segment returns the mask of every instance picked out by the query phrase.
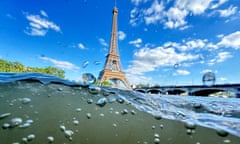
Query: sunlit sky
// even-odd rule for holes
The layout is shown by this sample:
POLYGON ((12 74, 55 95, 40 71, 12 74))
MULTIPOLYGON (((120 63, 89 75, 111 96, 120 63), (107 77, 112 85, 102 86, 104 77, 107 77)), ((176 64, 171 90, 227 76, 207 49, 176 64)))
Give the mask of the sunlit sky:
MULTIPOLYGON (((202 78, 203 74, 209 71, 214 72, 216 76, 216 84, 231 83, 240 83, 240 5, 239 0, 117 0, 116 5, 118 9, 118 45, 122 68, 131 84, 140 84, 179 85, 202 84, 202 78)), ((54 66, 66 70, 66 78, 72 80, 81 80, 82 73, 88 72, 92 73, 97 77, 99 73, 103 68, 110 41, 112 18, 112 10, 114 6, 114 0, 43 0, 39 1, 29 0, 7 0, 5 1, 0 1, 0 58, 10 61, 17 61, 22 63, 27 66, 38 67, 54 66), (87 61, 89 65, 83 65, 87 61)))

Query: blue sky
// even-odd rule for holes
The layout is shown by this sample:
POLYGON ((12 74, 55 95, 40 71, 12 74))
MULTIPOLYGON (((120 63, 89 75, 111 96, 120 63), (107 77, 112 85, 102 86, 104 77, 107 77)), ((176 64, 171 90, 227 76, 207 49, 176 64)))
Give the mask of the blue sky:
MULTIPOLYGON (((165 85, 179 85, 202 84, 202 77, 204 73, 210 71, 216 73, 216 84, 229 83, 240 83, 240 22, 240 4, 238 0, 123 0, 117 0, 118 14, 118 33, 119 37, 118 44, 122 67, 128 79, 131 84, 147 83, 165 85)), ((110 38, 112 18, 112 10, 114 6, 114 0, 68 0, 45 0, 41 1, 25 0, 8 0, 0 2, 0 58, 11 61, 18 61, 28 66, 41 67, 53 66, 66 70, 66 78, 72 80, 80 80, 82 73, 88 72, 92 73, 97 77, 104 65, 106 55, 108 51, 110 38), (84 63, 89 63, 83 67, 84 63)))

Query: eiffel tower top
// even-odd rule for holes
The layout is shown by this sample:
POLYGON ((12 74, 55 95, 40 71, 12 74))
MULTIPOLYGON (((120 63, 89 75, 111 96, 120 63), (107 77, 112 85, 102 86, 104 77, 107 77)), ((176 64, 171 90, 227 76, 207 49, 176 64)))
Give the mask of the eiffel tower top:
POLYGON ((118 41, 117 26, 117 18, 118 10, 116 6, 116 0, 115 1, 115 5, 112 12, 113 14, 112 27, 110 45, 108 56, 109 54, 118 56, 119 55, 118 52, 118 41))

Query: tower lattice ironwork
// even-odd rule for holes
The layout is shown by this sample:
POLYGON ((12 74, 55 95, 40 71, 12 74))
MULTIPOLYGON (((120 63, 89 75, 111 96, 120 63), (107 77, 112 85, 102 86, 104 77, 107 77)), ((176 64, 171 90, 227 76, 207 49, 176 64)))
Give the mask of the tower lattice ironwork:
POLYGON ((106 81, 110 80, 113 81, 114 87, 121 88, 122 88, 121 83, 122 82, 125 88, 130 89, 132 89, 131 88, 126 77, 124 72, 122 71, 120 61, 120 57, 118 51, 118 43, 117 24, 117 20, 118 10, 116 6, 115 5, 112 12, 113 14, 112 25, 112 29, 111 36, 110 45, 108 53, 106 57, 104 68, 100 73, 98 78, 100 82, 106 81))

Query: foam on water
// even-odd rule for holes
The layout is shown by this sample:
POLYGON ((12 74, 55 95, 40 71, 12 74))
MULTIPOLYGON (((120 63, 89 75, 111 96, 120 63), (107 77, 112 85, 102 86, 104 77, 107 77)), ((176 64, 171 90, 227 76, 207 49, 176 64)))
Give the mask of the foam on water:
POLYGON ((223 130, 240 137, 240 99, 234 98, 215 98, 211 97, 177 96, 169 96, 149 95, 145 95, 139 94, 141 93, 132 92, 134 96, 123 94, 129 102, 131 102, 136 108, 149 113, 153 115, 156 119, 163 118, 182 121, 190 125, 198 125, 211 128, 218 130, 223 130), (139 95, 143 96, 138 97, 139 95))
MULTIPOLYGON (((88 92, 93 95, 97 95, 95 101, 93 96, 85 99, 87 105, 96 105, 100 108, 115 102, 120 104, 126 103, 129 105, 133 106, 138 110, 152 115, 157 120, 161 120, 162 118, 177 121, 181 121, 185 123, 186 133, 190 135, 194 133, 197 126, 207 127, 216 130, 218 135, 224 137, 229 133, 238 137, 240 137, 240 99, 234 98, 222 98, 204 97, 182 96, 165 96, 144 94, 133 91, 115 89, 111 88, 91 86, 88 86, 88 92), (103 90, 102 95, 97 94, 103 90), (110 95, 112 94, 117 96, 110 95)), ((26 73, 22 74, 12 73, 0 73, 0 83, 6 83, 25 80, 38 81, 45 85, 47 84, 54 83, 70 86, 81 86, 82 84, 64 80, 57 77, 35 73, 26 73)), ((30 127, 34 120, 21 117, 15 117, 8 122, 1 126, 6 129, 10 127, 21 127, 26 128, 30 127)), ((18 108, 25 107, 23 106, 34 107, 32 99, 26 95, 18 100, 16 98, 8 103, 12 106, 19 101, 24 104, 18 108)), ((138 115, 136 110, 132 109, 122 108, 116 112, 114 108, 110 108, 110 112, 117 115, 138 115)), ((71 141, 76 132, 71 130, 62 123, 58 126, 67 139, 71 141)), ((90 111, 85 111, 84 115, 86 119, 91 120, 97 117, 90 111)), ((0 114, 0 119, 6 119, 13 114, 7 111, 0 114)), ((22 141, 32 141, 36 136, 32 134, 24 136, 22 141)), ((153 136, 153 143, 161 143, 161 136, 160 138, 157 132, 153 136)), ((70 122, 76 126, 82 123, 76 118, 74 116, 70 122)), ((82 107, 76 107, 72 110, 78 113, 82 113, 82 107)), ((45 138, 50 142, 56 141, 53 136, 45 138)), ((161 124, 158 126, 152 125, 153 130, 160 126, 162 130, 164 126, 161 124)), ((64 88, 57 88, 59 93, 63 92, 64 88)), ((105 117, 104 112, 101 112, 98 117, 105 117)), ((112 127, 118 127, 118 123, 112 123, 112 127)), ((38 114, 38 111, 34 111, 33 114, 38 114)), ((47 95, 51 98, 51 93, 47 95)), ((67 105, 71 108, 71 103, 67 105)), ((71 94, 75 96, 75 93, 71 94)), ((83 92, 82 95, 86 95, 83 92)), ((128 119, 124 120, 128 122, 128 119)))

